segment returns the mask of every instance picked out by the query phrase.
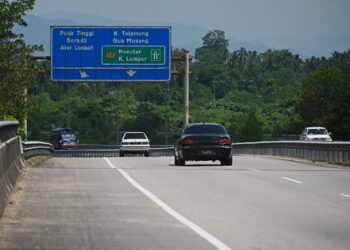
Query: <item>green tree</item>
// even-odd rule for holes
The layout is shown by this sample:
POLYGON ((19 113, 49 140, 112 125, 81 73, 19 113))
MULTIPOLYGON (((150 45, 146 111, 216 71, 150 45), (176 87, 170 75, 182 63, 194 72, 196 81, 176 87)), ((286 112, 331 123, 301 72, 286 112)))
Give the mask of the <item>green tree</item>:
POLYGON ((220 30, 212 30, 214 31, 210 31, 202 38, 203 42, 203 46, 195 50, 195 59, 200 63, 226 64, 229 54, 229 49, 228 51, 229 44, 228 39, 225 38, 225 32, 220 30))
POLYGON ((1 0, 0 3, 0 84, 0 119, 6 115, 10 115, 16 118, 23 126, 23 122, 26 116, 27 108, 26 95, 25 90, 30 86, 34 85, 37 79, 37 71, 35 62, 31 60, 29 55, 42 48, 38 46, 30 46, 25 43, 22 34, 15 34, 12 30, 15 25, 25 26, 27 25, 23 19, 25 12, 33 8, 35 1, 33 0, 21 0, 13 1, 1 0))
POLYGON ((150 139, 154 142, 158 142, 159 144, 159 137, 157 133, 163 124, 159 114, 156 109, 156 105, 152 103, 148 102, 141 102, 136 111, 137 115, 133 121, 129 121, 129 123, 125 124, 125 127, 124 127, 126 131, 141 131, 145 132, 150 139))
POLYGON ((335 68, 339 68, 340 69, 345 73, 349 74, 350 72, 350 49, 348 49, 348 50, 342 53, 338 52, 335 51, 329 61, 330 61, 330 65, 335 68))
POLYGON ((329 69, 327 70, 323 69, 318 71, 307 77, 303 84, 299 105, 300 114, 303 119, 305 126, 324 126, 333 133, 334 139, 346 140, 350 139, 350 90, 350 75, 344 73, 338 69, 329 69))
POLYGON ((255 112, 251 111, 248 116, 242 128, 240 129, 238 137, 240 141, 250 142, 257 141, 261 141, 263 138, 263 132, 262 127, 260 122, 257 118, 255 112))
POLYGON ((240 48, 240 50, 234 51, 230 56, 228 63, 230 74, 233 79, 240 90, 251 92, 257 92, 259 85, 262 81, 261 79, 263 70, 261 64, 262 59, 261 58, 256 51, 248 51, 244 48, 240 48))

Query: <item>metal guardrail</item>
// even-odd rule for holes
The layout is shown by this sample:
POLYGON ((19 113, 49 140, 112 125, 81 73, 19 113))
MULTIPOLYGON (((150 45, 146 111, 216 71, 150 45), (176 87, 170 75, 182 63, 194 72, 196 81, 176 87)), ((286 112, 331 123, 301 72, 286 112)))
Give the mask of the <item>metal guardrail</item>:
POLYGON ((53 151, 53 145, 49 143, 37 141, 23 141, 22 144, 23 149, 23 153, 24 159, 29 159, 30 157, 42 155, 52 155, 53 151))
MULTIPOLYGON (((79 149, 73 150, 54 150, 52 154, 53 157, 119 157, 119 149, 84 149, 86 150, 79 149)), ((174 153, 174 147, 170 146, 171 147, 167 146, 168 147, 162 147, 152 148, 151 147, 149 156, 152 157, 168 156, 172 156, 174 153)), ((143 154, 125 154, 125 156, 143 156, 143 154)))
MULTIPOLYGON (((66 150, 54 150, 52 144, 44 142, 36 141, 22 141, 24 159, 27 159, 33 156, 46 155, 51 155, 54 157, 119 157, 119 147, 116 145, 103 145, 87 144, 79 145, 78 149, 66 150)), ((153 145, 150 150, 150 157, 168 156, 172 156, 174 152, 174 147, 172 146, 153 145)), ((133 156, 142 156, 137 154, 133 154, 133 156)), ((124 156, 132 156, 127 154, 124 156)))
MULTIPOLYGON (((80 150, 97 149, 119 149, 120 147, 120 145, 115 145, 117 144, 112 145, 102 144, 78 144, 77 149, 80 150)), ((173 145, 153 145, 151 144, 150 148, 162 148, 160 149, 171 147, 173 148, 173 145)))
POLYGON ((163 156, 173 156, 174 154, 174 147, 172 146, 167 146, 165 147, 157 147, 155 148, 151 147, 150 152, 150 156, 156 156, 154 157, 163 156))
MULTIPOLYGON (((321 161, 335 163, 350 164, 350 142, 317 142, 295 141, 266 141, 264 142, 258 142, 236 143, 232 144, 234 155, 244 154, 257 155, 263 155, 280 156, 304 159, 316 161, 321 161)), ((119 149, 117 145, 83 145, 85 149, 63 150, 52 150, 52 144, 40 142, 24 142, 23 147, 24 155, 26 159, 34 155, 50 154, 54 157, 119 157, 119 149)), ((153 145, 150 150, 150 157, 169 156, 174 156, 174 147, 170 145, 153 145)), ((134 156, 143 156, 135 154, 134 156)))
POLYGON ((350 164, 350 142, 325 142, 303 141, 269 141, 267 142, 257 142, 239 143, 235 143, 232 145, 234 154, 236 155, 240 154, 263 155, 279 156, 304 159, 315 161, 322 161, 326 162, 335 163, 350 164))
POLYGON ((115 157, 119 156, 119 149, 110 149, 112 150, 106 149, 102 149, 104 150, 98 149, 92 149, 82 150, 76 149, 73 149, 69 150, 54 150, 52 156, 55 157, 115 157))
POLYGON ((78 144, 77 146, 77 150, 88 150, 103 149, 107 149, 114 150, 119 148, 119 146, 117 145, 111 145, 95 144, 78 144))

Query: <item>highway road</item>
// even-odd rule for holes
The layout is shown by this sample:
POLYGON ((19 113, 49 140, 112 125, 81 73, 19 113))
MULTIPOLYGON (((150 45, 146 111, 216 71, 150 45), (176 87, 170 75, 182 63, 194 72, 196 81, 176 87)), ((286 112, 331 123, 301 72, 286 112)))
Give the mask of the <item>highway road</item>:
POLYGON ((185 167, 173 166, 173 157, 78 158, 51 158, 37 167, 25 168, 24 173, 0 223, 0 249, 249 249, 253 250, 266 249, 310 249, 325 250, 350 249, 350 169, 316 165, 299 162, 249 156, 236 156, 232 166, 220 166, 218 162, 189 162, 185 167))

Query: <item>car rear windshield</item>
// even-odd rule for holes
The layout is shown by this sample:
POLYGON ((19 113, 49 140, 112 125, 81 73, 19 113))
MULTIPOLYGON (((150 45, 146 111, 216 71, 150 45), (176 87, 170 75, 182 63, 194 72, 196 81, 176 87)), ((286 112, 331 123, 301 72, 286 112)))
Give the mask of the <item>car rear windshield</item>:
POLYGON ((146 137, 144 133, 126 133, 124 137, 124 139, 146 139, 146 137))
POLYGON ((322 135, 327 134, 327 133, 326 129, 309 129, 308 132, 308 134, 313 135, 322 135))
POLYGON ((226 130, 221 125, 205 124, 202 124, 198 125, 192 125, 186 128, 185 127, 184 134, 227 134, 226 130))

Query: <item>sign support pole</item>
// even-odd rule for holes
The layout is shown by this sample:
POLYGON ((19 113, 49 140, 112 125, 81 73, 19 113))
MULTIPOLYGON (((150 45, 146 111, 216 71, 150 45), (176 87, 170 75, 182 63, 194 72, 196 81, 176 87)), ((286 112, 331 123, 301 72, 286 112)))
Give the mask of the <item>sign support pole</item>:
POLYGON ((66 82, 67 86, 68 99, 67 102, 68 100, 67 107, 67 128, 71 128, 71 103, 70 82, 66 82))

